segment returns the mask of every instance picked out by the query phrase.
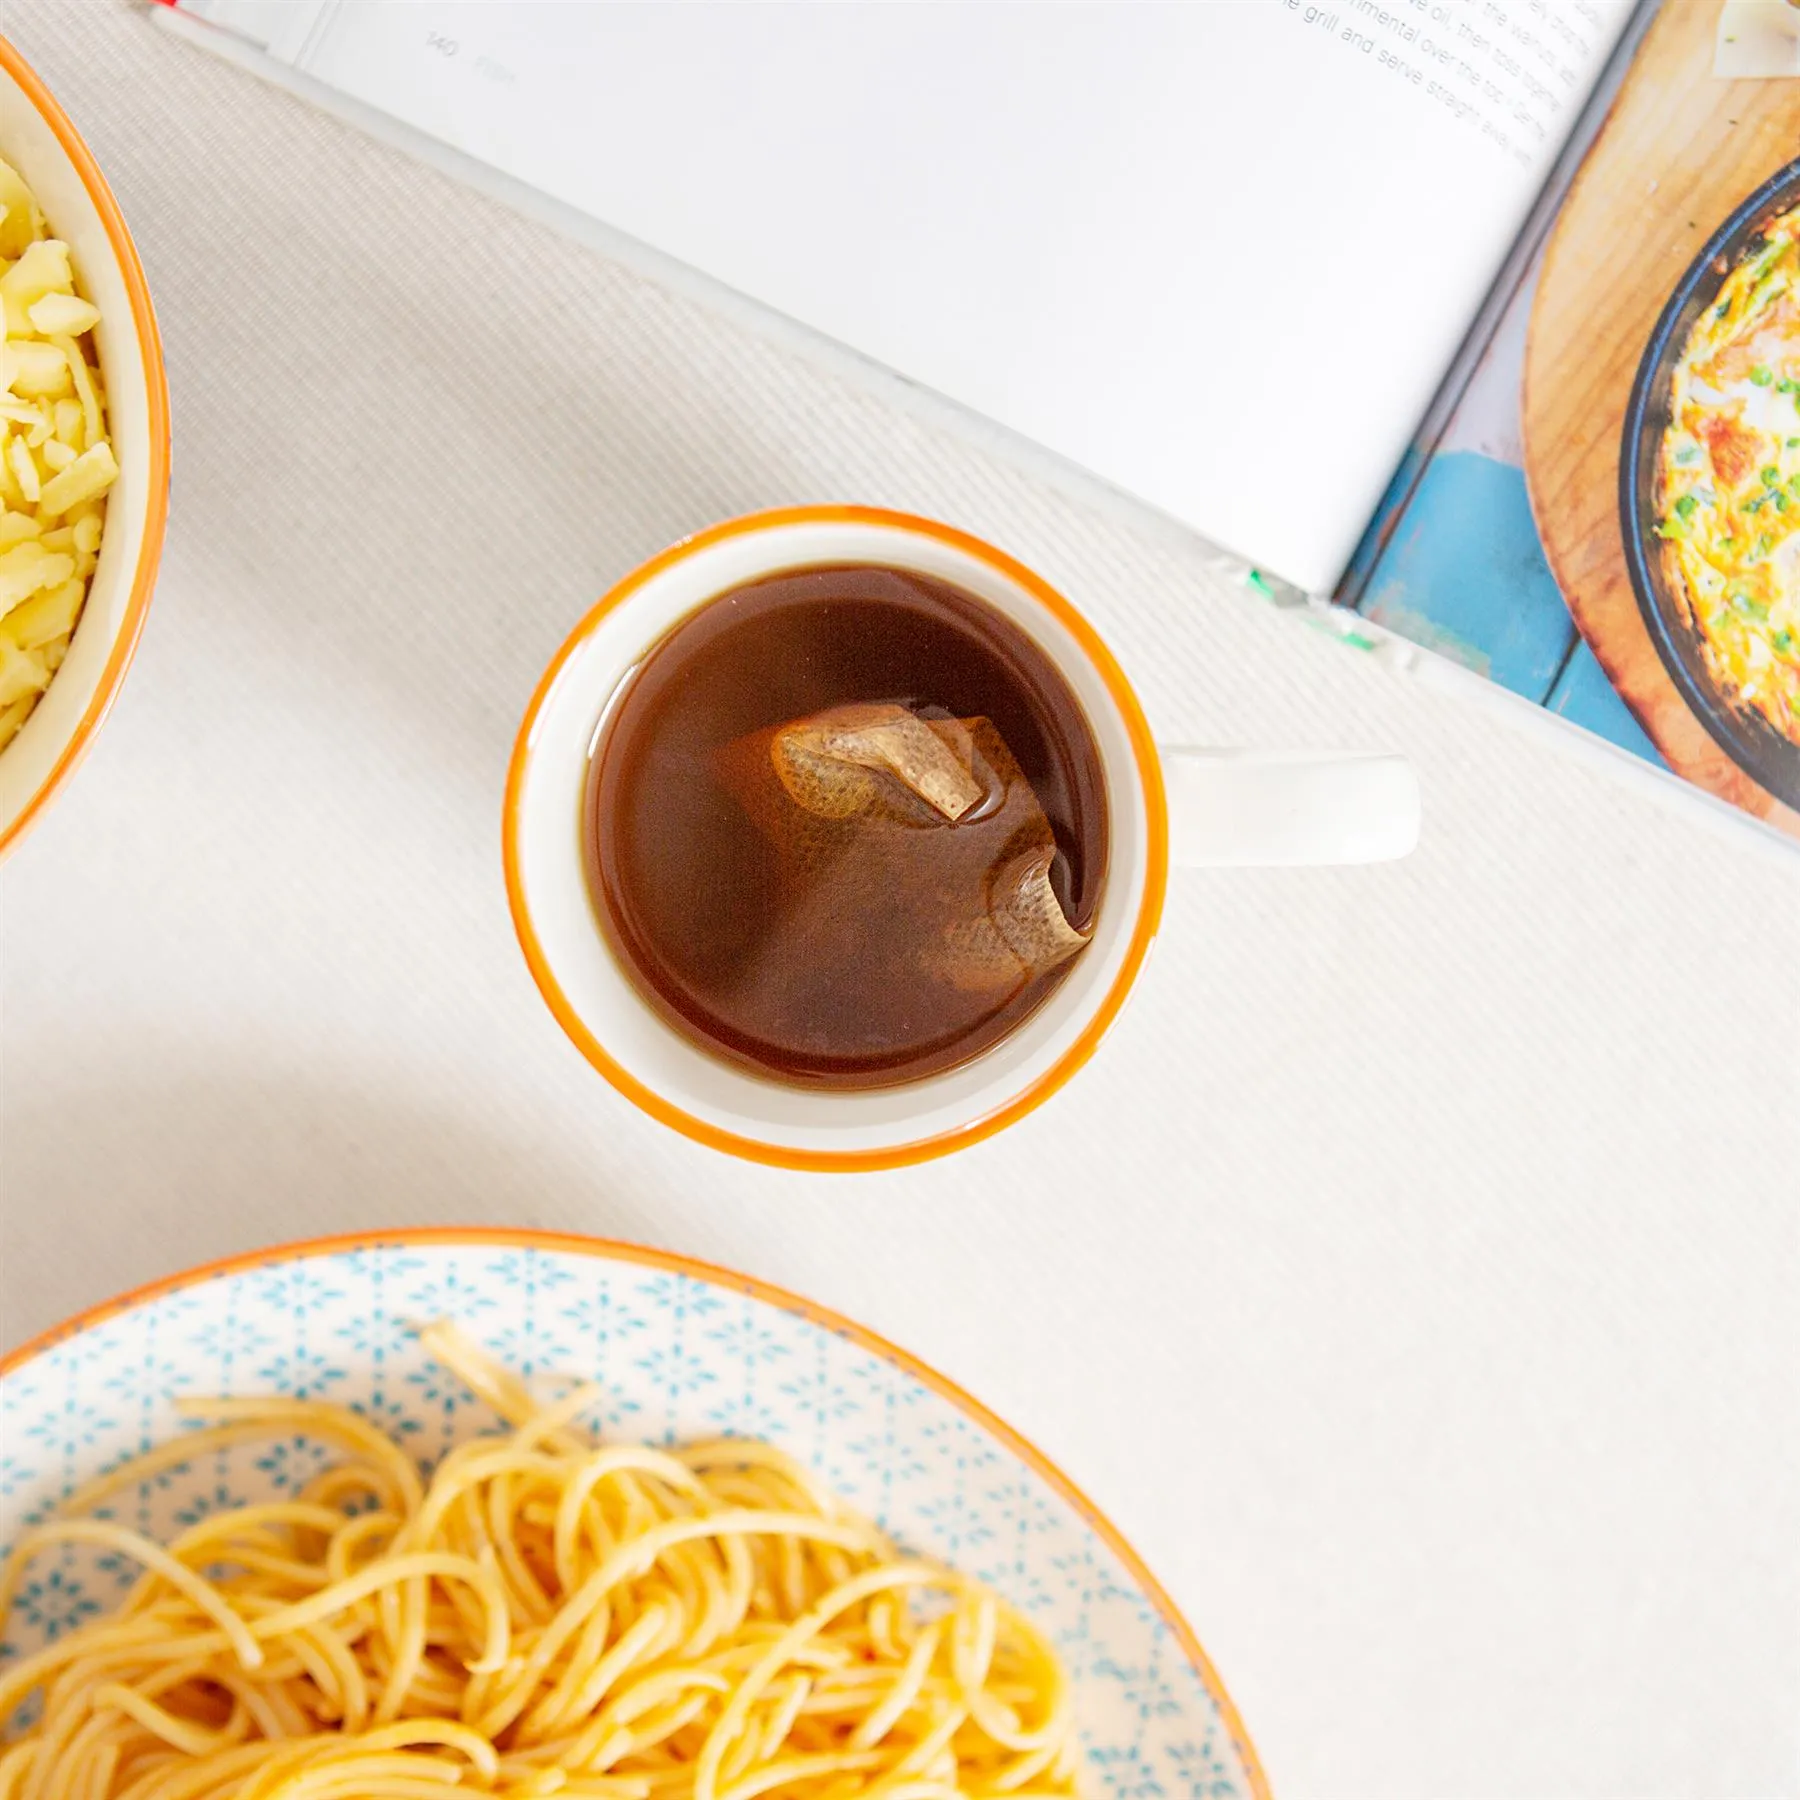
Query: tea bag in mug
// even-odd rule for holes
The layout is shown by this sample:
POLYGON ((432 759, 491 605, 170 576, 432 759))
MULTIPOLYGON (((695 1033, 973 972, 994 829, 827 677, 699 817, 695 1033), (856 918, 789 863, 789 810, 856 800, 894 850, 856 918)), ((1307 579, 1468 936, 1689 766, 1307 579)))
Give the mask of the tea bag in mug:
POLYGON ((802 912, 820 958, 855 958, 866 981, 933 980, 972 997, 1015 991, 1084 948, 1088 936, 1071 925, 1050 883, 1056 840, 1042 806, 993 723, 883 703, 840 706, 736 741, 721 754, 721 774, 776 854, 784 905, 802 912))

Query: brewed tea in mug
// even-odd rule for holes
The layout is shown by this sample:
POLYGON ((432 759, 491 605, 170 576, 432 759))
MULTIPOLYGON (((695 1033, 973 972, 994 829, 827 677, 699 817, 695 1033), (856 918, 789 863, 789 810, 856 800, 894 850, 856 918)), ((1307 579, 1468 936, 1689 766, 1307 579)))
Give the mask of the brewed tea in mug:
POLYGON ((1101 756, 1079 704, 1049 657, 1020 627, 977 598, 935 577, 888 567, 840 565, 776 574, 723 593, 679 622, 641 658, 610 702, 591 757, 584 820, 588 880, 603 934, 639 992, 673 1028, 713 1054, 776 1082, 864 1090, 914 1081, 961 1065, 1001 1042, 1043 1004, 1080 956, 1103 901, 1109 848, 1101 756))

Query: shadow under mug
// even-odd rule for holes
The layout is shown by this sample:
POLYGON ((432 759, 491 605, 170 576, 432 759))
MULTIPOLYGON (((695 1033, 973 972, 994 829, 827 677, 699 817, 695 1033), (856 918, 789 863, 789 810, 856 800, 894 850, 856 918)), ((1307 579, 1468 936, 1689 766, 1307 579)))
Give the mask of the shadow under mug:
POLYGON ((864 507, 814 506, 769 511, 715 526, 665 551, 619 582, 574 629, 540 681, 517 736, 506 787, 503 828, 505 875, 513 921, 534 980, 565 1032, 599 1072, 648 1114, 701 1143, 751 1160, 796 1169, 857 1172, 920 1162, 978 1141, 1025 1115, 1067 1081, 1091 1055, 1135 983, 1158 925, 1171 865, 1366 863, 1405 855, 1417 841, 1420 799, 1412 768, 1401 758, 1159 749, 1120 667, 1082 614, 1038 576, 981 540, 936 522, 864 507), (1109 873, 1092 940, 1044 1003, 1001 1042, 960 1068, 891 1089, 820 1091, 767 1080, 714 1057, 662 1020, 609 950, 594 912, 584 861, 584 803, 589 765, 609 703, 649 649, 682 619, 729 590, 780 572, 845 564, 882 565, 929 575, 978 597, 1031 636, 1052 659, 1083 709, 1101 754, 1109 816, 1109 873))

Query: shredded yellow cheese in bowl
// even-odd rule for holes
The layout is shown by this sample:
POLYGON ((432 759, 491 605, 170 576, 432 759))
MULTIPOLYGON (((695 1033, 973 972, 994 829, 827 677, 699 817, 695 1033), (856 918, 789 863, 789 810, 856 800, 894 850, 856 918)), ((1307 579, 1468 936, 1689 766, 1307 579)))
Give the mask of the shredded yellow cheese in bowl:
POLYGON ((0 752, 15 737, 62 665, 83 608, 104 532, 105 496, 119 473, 108 431, 105 395, 91 336, 102 315, 81 290, 68 245, 50 234, 37 200, 16 170, 0 160, 0 398, 0 752))

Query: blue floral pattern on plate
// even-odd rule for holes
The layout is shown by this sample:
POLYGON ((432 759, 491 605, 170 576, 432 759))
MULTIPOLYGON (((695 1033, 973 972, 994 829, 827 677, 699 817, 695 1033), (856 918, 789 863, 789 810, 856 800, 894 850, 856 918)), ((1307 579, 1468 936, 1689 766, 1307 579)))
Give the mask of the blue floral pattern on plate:
MULTIPOLYGON (((778 1440, 903 1542, 968 1569, 996 1586, 1052 1635, 1074 1673, 1089 1792, 1098 1800, 1257 1800, 1267 1792, 1208 1675, 1110 1540, 1041 1472, 958 1401, 860 1336, 731 1281, 668 1268, 655 1253, 471 1237, 467 1242, 425 1238, 291 1251, 200 1275, 75 1331, 0 1375, 0 1548, 89 1478, 183 1429, 177 1397, 269 1393, 353 1405, 426 1463, 499 1422, 463 1385, 427 1357, 408 1326, 445 1315, 522 1375, 592 1378, 606 1394, 590 1423, 627 1438, 665 1441, 730 1432, 778 1440)), ((101 1514, 162 1538, 219 1509, 293 1491, 330 1456, 326 1447, 290 1434, 217 1453, 116 1496, 101 1514)), ((115 1603, 138 1573, 124 1560, 70 1547, 35 1560, 21 1589, 0 1660, 28 1653, 115 1603)))

